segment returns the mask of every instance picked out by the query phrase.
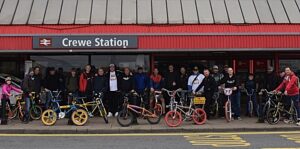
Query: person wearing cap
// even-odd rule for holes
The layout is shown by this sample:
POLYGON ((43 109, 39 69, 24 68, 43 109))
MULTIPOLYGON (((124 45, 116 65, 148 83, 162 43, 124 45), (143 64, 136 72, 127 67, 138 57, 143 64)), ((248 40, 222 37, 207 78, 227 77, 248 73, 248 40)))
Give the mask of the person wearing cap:
POLYGON ((218 85, 220 81, 224 78, 224 74, 219 72, 219 67, 216 65, 214 65, 212 69, 212 71, 211 75, 215 80, 218 85))
POLYGON ((10 106, 10 101, 9 97, 12 96, 11 90, 12 91, 14 91, 18 93, 22 93, 22 90, 12 85, 11 82, 12 81, 11 77, 6 77, 5 79, 5 83, 2 87, 2 96, 1 100, 2 110, 1 121, 1 125, 7 125, 7 121, 6 106, 8 101, 9 104, 10 106))
POLYGON ((188 91, 194 93, 196 93, 196 90, 202 92, 204 91, 204 87, 203 86, 197 90, 197 89, 200 85, 205 77, 204 75, 199 72, 199 68, 196 66, 194 66, 193 69, 193 71, 192 75, 189 76, 188 81, 188 91))
POLYGON ((59 80, 58 75, 57 75, 54 67, 50 67, 48 70, 48 71, 45 78, 44 77, 44 81, 43 85, 45 89, 47 92, 47 96, 45 106, 47 110, 48 108, 50 103, 52 96, 51 98, 51 93, 49 93, 55 91, 59 90, 59 80))
POLYGON ((94 75, 91 71, 91 65, 87 65, 86 64, 85 69, 83 73, 81 73, 79 81, 79 90, 81 94, 81 96, 83 96, 87 97, 87 100, 91 101, 93 97, 93 95, 94 75))
POLYGON ((142 95, 146 106, 148 107, 149 105, 149 90, 150 86, 149 88, 150 81, 148 76, 144 71, 143 67, 138 67, 137 73, 134 74, 135 90, 139 95, 142 95))
MULTIPOLYGON (((274 72, 274 68, 270 66, 267 68, 267 72, 261 80, 259 80, 259 89, 265 89, 269 91, 271 91, 275 90, 277 86, 281 83, 280 80, 281 80, 279 76, 274 72)), ((266 102, 266 94, 264 94, 261 92, 260 91, 260 96, 258 96, 259 110, 259 117, 257 122, 260 123, 264 123, 265 116, 263 112, 263 108, 266 102)))
POLYGON ((120 73, 116 71, 116 67, 114 64, 110 64, 109 67, 109 72, 108 72, 106 77, 108 81, 108 91, 107 100, 106 98, 108 105, 108 117, 112 117, 114 115, 116 118, 118 115, 118 111, 120 111, 121 106, 120 102, 121 104, 120 91, 119 93, 120 87, 120 83, 121 75, 120 73))

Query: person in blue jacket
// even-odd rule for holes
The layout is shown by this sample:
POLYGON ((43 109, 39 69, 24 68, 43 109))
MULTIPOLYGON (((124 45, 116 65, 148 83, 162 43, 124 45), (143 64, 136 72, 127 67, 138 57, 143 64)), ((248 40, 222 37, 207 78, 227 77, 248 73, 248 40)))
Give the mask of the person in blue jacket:
POLYGON ((248 77, 248 79, 245 83, 245 89, 246 89, 248 94, 247 101, 247 109, 246 107, 247 111, 246 116, 251 116, 250 113, 249 108, 250 96, 251 94, 251 98, 253 105, 253 113, 254 115, 258 115, 257 110, 256 94, 256 83, 254 79, 254 75, 250 73, 248 77))
POLYGON ((143 96, 144 102, 147 107, 149 103, 148 102, 148 98, 149 82, 149 78, 146 73, 145 74, 142 67, 138 67, 137 73, 134 75, 135 89, 135 90, 138 94, 143 96))

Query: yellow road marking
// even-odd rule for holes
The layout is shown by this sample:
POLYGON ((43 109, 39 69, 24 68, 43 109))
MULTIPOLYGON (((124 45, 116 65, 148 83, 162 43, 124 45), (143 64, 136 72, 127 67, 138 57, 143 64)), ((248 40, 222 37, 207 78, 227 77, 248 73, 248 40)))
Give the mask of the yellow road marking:
POLYGON ((59 136, 57 137, 72 136, 85 137, 89 136, 93 137, 110 136, 114 137, 115 136, 121 136, 119 137, 126 136, 168 136, 188 136, 207 135, 256 135, 275 134, 281 134, 279 135, 288 134, 300 134, 300 131, 280 131, 276 132, 219 132, 215 133, 211 132, 207 133, 138 133, 120 134, 0 134, 0 137, 7 136, 14 136, 12 137, 23 136, 47 136, 45 137, 52 136, 59 136))
POLYGON ((300 149, 300 148, 261 148, 264 149, 300 149))
POLYGON ((280 135, 283 137, 287 139, 295 142, 296 143, 300 143, 300 134, 288 134, 284 135, 280 135))
POLYGON ((250 146, 250 143, 247 142, 237 135, 227 134, 223 135, 192 135, 184 136, 188 142, 189 141, 192 145, 199 146, 205 146, 222 147, 245 147, 250 146))

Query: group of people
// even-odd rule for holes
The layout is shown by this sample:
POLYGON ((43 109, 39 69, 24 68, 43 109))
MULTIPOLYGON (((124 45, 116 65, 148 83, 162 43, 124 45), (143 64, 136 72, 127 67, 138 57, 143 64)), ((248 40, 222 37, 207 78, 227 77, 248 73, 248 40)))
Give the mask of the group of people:
MULTIPOLYGON (((222 73, 216 65, 209 69, 204 69, 202 73, 197 66, 192 67, 192 72, 189 76, 185 67, 181 67, 179 72, 175 71, 174 66, 169 64, 166 74, 160 74, 158 68, 154 68, 151 75, 146 74, 141 66, 134 72, 127 67, 121 71, 117 71, 115 64, 110 64, 108 73, 104 68, 99 68, 94 72, 91 65, 86 65, 83 72, 79 73, 76 69, 72 68, 67 76, 63 75, 61 68, 57 71, 53 68, 48 68, 46 76, 42 78, 39 67, 31 68, 21 84, 21 89, 17 89, 11 85, 11 78, 8 77, 2 88, 2 119, 1 124, 6 124, 7 120, 5 113, 5 109, 6 102, 11 94, 11 89, 24 94, 24 99, 26 104, 25 123, 28 123, 29 119, 30 100, 28 95, 32 92, 40 93, 42 88, 48 91, 63 91, 66 95, 70 93, 74 96, 86 97, 89 100, 93 100, 93 93, 103 92, 105 96, 104 101, 108 111, 108 117, 117 116, 122 106, 124 94, 131 94, 130 99, 131 104, 140 105, 140 99, 130 93, 135 93, 143 97, 144 101, 148 108, 153 108, 154 102, 154 91, 161 91, 163 87, 168 90, 175 90, 179 89, 186 90, 191 93, 196 94, 200 92, 206 99, 205 110, 209 118, 210 108, 216 99, 222 106, 225 102, 225 97, 220 94, 220 89, 225 88, 230 88, 234 91, 230 97, 232 104, 232 110, 234 114, 234 119, 241 120, 240 109, 241 84, 235 75, 233 69, 225 65, 222 73), (221 95, 216 97, 216 94, 221 95)), ((263 88, 268 90, 277 92, 281 91, 290 99, 294 100, 296 110, 300 113, 299 105, 299 98, 298 77, 287 67, 281 79, 275 72, 272 67, 269 67, 264 80, 256 81, 253 74, 249 74, 248 78, 243 84, 248 93, 253 93, 252 100, 254 103, 254 110, 260 109, 265 101, 263 96, 256 97, 256 92, 263 88)), ((163 108, 163 113, 167 112, 166 106, 169 102, 169 98, 166 94, 162 94, 159 98, 163 108)), ((260 112, 256 114, 259 116, 259 122, 263 122, 264 118, 260 112)), ((51 98, 50 94, 47 94, 46 107, 48 106, 51 98)), ((248 97, 247 102, 251 101, 248 97)), ((300 114, 297 119, 300 120, 300 114)), ((300 125, 299 120, 297 124, 300 125)))

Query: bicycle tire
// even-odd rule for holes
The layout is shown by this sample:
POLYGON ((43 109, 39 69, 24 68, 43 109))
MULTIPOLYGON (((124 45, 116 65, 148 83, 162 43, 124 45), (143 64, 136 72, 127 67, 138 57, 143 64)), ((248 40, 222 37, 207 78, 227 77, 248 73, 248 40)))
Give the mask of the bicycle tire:
POLYGON ((131 125, 133 123, 134 117, 133 113, 131 111, 125 110, 121 110, 123 111, 120 111, 117 117, 117 121, 119 125, 123 127, 127 127, 131 125), (124 118, 125 118, 129 120, 129 121, 128 123, 124 123, 120 121, 124 118))
POLYGON ((292 111, 290 113, 295 124, 296 122, 297 124, 298 119, 298 115, 297 110, 295 106, 293 106, 292 111))
POLYGON ((18 117, 21 122, 24 122, 25 120, 25 112, 22 108, 21 110, 19 109, 17 113, 18 113, 18 117))
POLYGON ((262 112, 263 116, 262 114, 263 119, 266 119, 267 117, 267 113, 270 108, 270 104, 267 102, 264 106, 262 110, 262 112))
POLYGON ((232 113, 231 108, 231 104, 227 101, 225 104, 225 117, 227 122, 230 122, 232 119, 232 113))
POLYGON ((160 122, 162 114, 162 106, 160 104, 156 104, 155 108, 154 106, 153 112, 156 117, 147 117, 147 121, 151 124, 158 124, 160 122))
POLYGON ((182 118, 181 114, 177 111, 172 110, 172 111, 167 112, 167 114, 166 114, 164 119, 166 123, 169 127, 176 127, 180 126, 183 121, 182 118), (168 119, 171 118, 171 120, 168 119))
POLYGON ((57 118, 57 113, 53 110, 49 109, 47 110, 46 110, 42 113, 41 120, 43 124, 47 126, 51 126, 55 124, 57 120, 58 116, 57 118))
POLYGON ((280 121, 281 115, 279 111, 278 112, 276 108, 270 108, 267 113, 267 122, 272 125, 276 124, 280 121))
POLYGON ((43 112, 41 107, 37 105, 33 106, 30 110, 30 116, 33 120, 37 120, 41 118, 42 112, 43 112))
POLYGON ((192 115, 194 123, 198 125, 201 125, 205 123, 207 119, 207 117, 206 113, 203 109, 199 108, 196 108, 193 112, 193 117, 192 115))
POLYGON ((100 115, 100 117, 101 115, 107 125, 108 122, 108 119, 106 109, 104 107, 100 106, 99 105, 100 110, 99 108, 100 115))

